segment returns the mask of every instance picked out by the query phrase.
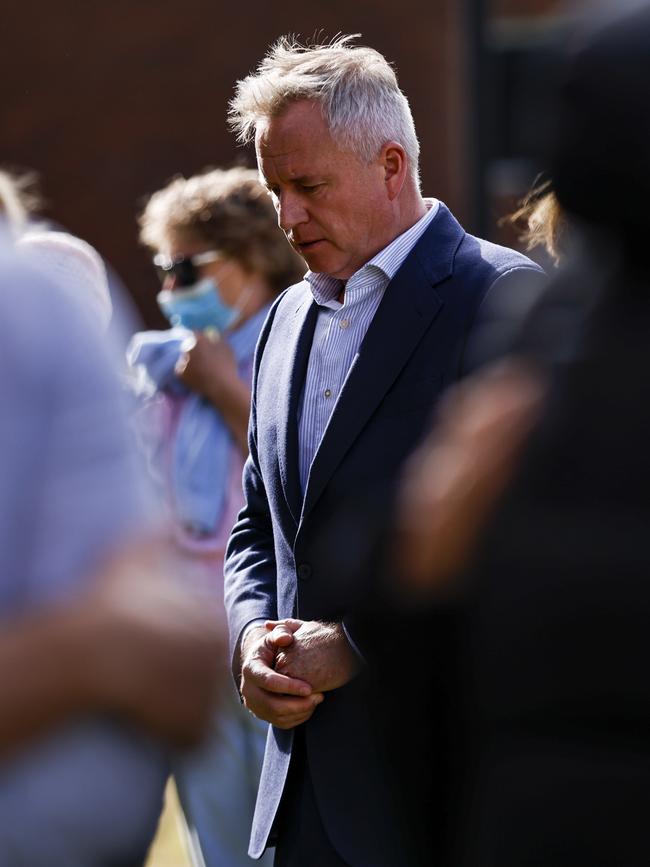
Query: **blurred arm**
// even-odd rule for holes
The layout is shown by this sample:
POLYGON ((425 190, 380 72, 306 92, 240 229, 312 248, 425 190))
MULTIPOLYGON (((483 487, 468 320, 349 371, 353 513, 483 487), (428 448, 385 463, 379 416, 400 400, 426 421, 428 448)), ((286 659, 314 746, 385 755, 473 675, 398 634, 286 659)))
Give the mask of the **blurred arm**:
POLYGON ((210 607, 160 571, 160 559, 153 548, 144 546, 121 555, 106 566, 91 590, 73 601, 18 618, 0 630, 0 756, 71 718, 96 713, 121 715, 154 734, 180 745, 197 741, 205 731, 225 674, 224 641, 210 607))
POLYGON ((240 378, 234 354, 224 339, 215 340, 198 332, 195 336, 196 341, 193 347, 184 352, 176 366, 176 373, 185 386, 209 400, 217 409, 226 423, 243 454, 248 455, 247 429, 250 411, 251 391, 249 385, 240 378))

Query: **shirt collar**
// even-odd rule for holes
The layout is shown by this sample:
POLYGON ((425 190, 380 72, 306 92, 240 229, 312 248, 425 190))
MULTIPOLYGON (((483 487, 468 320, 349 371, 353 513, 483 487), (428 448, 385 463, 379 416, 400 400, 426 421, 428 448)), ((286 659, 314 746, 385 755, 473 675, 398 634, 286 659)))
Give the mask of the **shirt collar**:
POLYGON ((380 283, 383 289, 393 278, 410 252, 433 220, 439 209, 439 200, 432 198, 424 198, 428 212, 405 232, 398 236, 346 281, 331 276, 326 274, 307 271, 303 278, 309 283, 313 297, 319 305, 324 305, 336 300, 344 287, 351 282, 356 283, 358 278, 362 273, 374 270, 379 271, 384 278, 380 283))

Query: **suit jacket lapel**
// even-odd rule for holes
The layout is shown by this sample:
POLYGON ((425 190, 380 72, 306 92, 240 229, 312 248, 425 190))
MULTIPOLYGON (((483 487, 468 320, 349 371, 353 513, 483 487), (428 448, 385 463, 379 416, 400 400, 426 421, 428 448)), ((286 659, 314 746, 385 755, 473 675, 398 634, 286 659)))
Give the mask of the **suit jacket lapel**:
POLYGON ((310 293, 298 305, 288 326, 284 373, 282 381, 278 383, 278 459, 283 489, 290 512, 297 526, 299 521, 303 498, 299 479, 298 434, 297 419, 300 396, 303 388, 318 310, 317 306, 310 293))
POLYGON ((378 309, 351 367, 345 384, 312 464, 303 506, 302 519, 309 513, 344 455, 401 371, 441 307, 442 301, 433 287, 451 274, 454 254, 464 234, 463 230, 441 202, 439 213, 388 286, 378 309), (431 253, 432 244, 436 254, 434 259, 431 253))

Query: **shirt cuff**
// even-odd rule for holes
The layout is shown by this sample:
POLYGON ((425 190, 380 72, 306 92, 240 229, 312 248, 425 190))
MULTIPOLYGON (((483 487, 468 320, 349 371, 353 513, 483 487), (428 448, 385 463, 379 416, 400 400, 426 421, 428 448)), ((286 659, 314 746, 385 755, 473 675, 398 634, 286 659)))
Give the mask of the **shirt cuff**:
POLYGON ((246 636, 253 628, 262 627, 266 624, 266 619, 261 618, 257 618, 248 622, 241 631, 239 640, 238 645, 240 649, 242 646, 246 636))
POLYGON ((248 633, 254 628, 264 626, 266 620, 263 618, 257 618, 248 622, 241 631, 233 655, 233 675, 235 680, 235 684, 241 701, 243 702, 243 698, 240 691, 241 659, 241 648, 248 633))

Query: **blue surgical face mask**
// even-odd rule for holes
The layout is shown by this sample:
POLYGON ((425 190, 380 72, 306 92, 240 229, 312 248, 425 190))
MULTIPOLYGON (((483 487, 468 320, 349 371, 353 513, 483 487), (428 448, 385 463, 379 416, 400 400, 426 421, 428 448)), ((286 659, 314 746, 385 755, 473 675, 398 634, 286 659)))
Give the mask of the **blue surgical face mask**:
POLYGON ((221 332, 226 330, 232 325, 239 315, 238 309, 228 305, 221 299, 216 282, 210 278, 206 278, 187 288, 171 290, 163 290, 158 294, 157 299, 160 309, 173 326, 181 326, 193 331, 204 331, 210 329, 215 329, 221 332))

